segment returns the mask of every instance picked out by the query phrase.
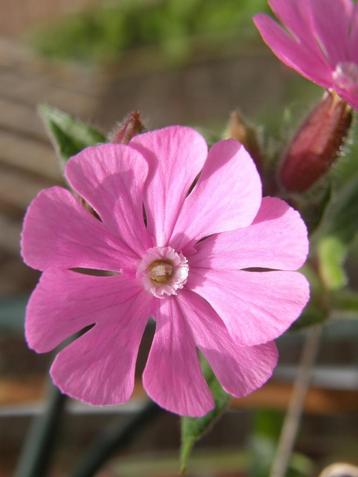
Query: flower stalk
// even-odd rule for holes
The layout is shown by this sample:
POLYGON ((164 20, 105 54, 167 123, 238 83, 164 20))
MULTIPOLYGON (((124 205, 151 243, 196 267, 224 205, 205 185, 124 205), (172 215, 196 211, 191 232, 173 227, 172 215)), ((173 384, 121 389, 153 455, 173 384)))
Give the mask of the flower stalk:
POLYGON ((62 421, 63 414, 67 400, 67 396, 61 393, 57 388, 50 384, 46 402, 46 407, 43 413, 34 420, 26 439, 16 472, 14 477, 45 477, 48 473, 51 463, 54 450, 58 439, 59 431, 62 421))
POLYGON ((142 430, 156 419, 163 412, 161 408, 154 403, 150 401, 127 422, 123 425, 122 419, 100 433, 81 460, 71 476, 72 477, 93 477, 111 457, 116 452, 120 452, 128 448, 138 434, 142 430))

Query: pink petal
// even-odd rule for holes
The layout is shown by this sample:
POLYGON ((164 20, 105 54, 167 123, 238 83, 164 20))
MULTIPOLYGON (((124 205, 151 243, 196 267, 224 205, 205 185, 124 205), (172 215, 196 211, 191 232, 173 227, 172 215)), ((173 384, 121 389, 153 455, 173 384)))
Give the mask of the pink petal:
POLYGON ((276 347, 273 342, 251 347, 245 347, 237 346, 229 334, 224 324, 209 304, 198 295, 187 290, 183 290, 178 296, 178 300, 193 333, 196 344, 205 356, 225 391, 234 396, 239 397, 247 395, 260 387, 270 378, 277 363, 278 355, 276 347))
POLYGON ((149 316, 151 312, 152 297, 148 294, 143 292, 132 299, 125 301, 112 315, 110 321, 98 323, 89 331, 69 345, 57 355, 50 370, 51 376, 55 384, 65 394, 90 404, 98 405, 117 404, 125 402, 129 399, 133 391, 134 384, 135 368, 139 345, 149 316))
POLYGON ((53 187, 40 192, 30 205, 25 216, 23 228, 21 245, 23 258, 26 264, 36 269, 43 270, 49 267, 68 268, 82 267, 101 270, 120 271, 122 267, 134 268, 137 259, 120 239, 111 234, 105 226, 82 207, 69 191, 59 187, 53 187))
POLYGON ((67 339, 91 324, 105 322, 111 319, 117 321, 123 307, 122 303, 138 294, 141 290, 136 282, 122 276, 91 276, 65 270, 51 269, 44 272, 28 303, 26 311, 25 332, 29 347, 40 353, 50 351, 67 339))
POLYGON ((143 215, 143 188, 148 172, 148 166, 146 160, 136 151, 126 145, 112 144, 106 144, 87 148, 68 161, 65 173, 70 184, 97 212, 108 229, 120 236, 123 241, 139 255, 146 249, 153 245, 150 241, 145 227, 143 215))
POLYGON ((323 48, 327 53, 328 58, 333 68, 340 62, 349 61, 349 52, 348 43, 352 9, 351 3, 346 0, 311 0, 311 7, 314 23, 315 33, 323 48))
POLYGON ((253 161, 245 149, 236 140, 227 140, 219 142, 212 147, 209 153, 208 158, 195 188, 186 199, 175 226, 171 243, 174 248, 180 249, 188 243, 212 234, 232 230, 249 225, 256 215, 261 203, 261 181, 253 161))
POLYGON ((358 110, 358 94, 354 94, 344 91, 339 88, 337 88, 337 92, 342 99, 344 100, 351 106, 356 110, 358 110))
POLYGON ((312 19, 311 4, 312 0, 284 0, 270 0, 269 3, 272 10, 284 26, 295 36, 299 43, 303 45, 313 53, 318 64, 322 67, 326 66, 324 57, 315 37, 312 19))
POLYGON ((238 344, 244 346, 253 346, 272 341, 282 334, 299 316, 309 298, 309 286, 305 277, 299 273, 293 272, 259 272, 237 271, 225 271, 191 268, 189 276, 188 288, 196 292, 208 301, 226 325, 230 333, 238 344))
POLYGON ((158 308, 155 316, 157 327, 145 370, 143 374, 143 384, 149 396, 162 407, 172 412, 185 416, 200 417, 212 410, 214 403, 209 389, 201 371, 195 346, 190 330, 179 308, 175 298, 170 298, 158 301, 158 308))
POLYGON ((265 197, 262 202, 259 212, 252 225, 248 227, 212 236, 201 242, 197 246, 198 252, 190 258, 190 267, 207 268, 225 270, 236 270, 246 268, 255 267, 288 270, 296 270, 304 264, 308 253, 308 246, 307 229, 299 214, 280 199, 265 197))
POLYGON ((147 160, 150 168, 150 177, 146 193, 146 209, 148 221, 148 229, 155 237, 157 246, 165 246, 171 234, 176 218, 191 185, 203 167, 207 154, 207 146, 203 137, 193 129, 179 126, 174 126, 136 136, 129 145, 140 151, 147 160))
POLYGON ((351 24, 349 40, 350 56, 351 60, 358 64, 358 47, 357 49, 358 41, 358 5, 356 2, 353 7, 353 10, 351 18, 351 24))
POLYGON ((332 85, 331 70, 328 66, 323 66, 323 64, 317 60, 317 56, 313 54, 307 48, 300 44, 267 15, 263 14, 259 14, 254 17, 254 22, 260 33, 264 41, 278 58, 289 67, 293 69, 308 79, 324 87, 329 87, 332 85))

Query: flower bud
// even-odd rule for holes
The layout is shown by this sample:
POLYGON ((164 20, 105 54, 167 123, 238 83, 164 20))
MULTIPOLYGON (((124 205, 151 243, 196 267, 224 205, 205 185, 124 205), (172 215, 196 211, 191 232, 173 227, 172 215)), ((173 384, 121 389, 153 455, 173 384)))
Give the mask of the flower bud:
POLYGON ((304 121, 297 132, 286 150, 279 173, 280 182, 288 192, 304 192, 326 173, 339 155, 340 150, 346 139, 352 122, 352 108, 333 92, 327 92, 304 121))
POLYGON ((131 139, 136 135, 144 131, 145 128, 141 120, 140 112, 135 111, 126 116, 125 120, 118 124, 109 136, 109 140, 111 143, 124 144, 128 144, 131 139))
POLYGON ((262 164, 262 156, 259 143, 257 138, 257 134, 255 128, 249 124, 237 110, 231 113, 230 116, 227 129, 227 137, 230 138, 235 139, 241 143, 249 153, 254 161, 259 171, 261 170, 262 164))

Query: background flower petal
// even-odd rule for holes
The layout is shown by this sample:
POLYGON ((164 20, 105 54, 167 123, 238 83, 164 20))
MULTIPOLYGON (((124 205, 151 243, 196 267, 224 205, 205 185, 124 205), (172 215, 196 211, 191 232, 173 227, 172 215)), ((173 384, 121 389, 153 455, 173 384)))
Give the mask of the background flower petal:
POLYGON ((43 273, 39 282, 31 296, 26 309, 25 334, 29 347, 38 352, 47 352, 53 349, 65 340, 86 327, 95 323, 117 322, 120 317, 124 302, 140 293, 141 289, 137 282, 120 276, 106 276, 102 277, 86 275, 66 270, 50 269, 43 273))
POLYGON ((217 143, 211 149, 204 167, 197 184, 185 201, 175 226, 171 241, 171 245, 175 248, 180 249, 187 243, 215 233, 231 230, 249 225, 257 214, 261 201, 261 181, 255 165, 249 154, 239 142, 229 139, 217 143))
POLYGON ((312 0, 284 0, 270 0, 269 5, 276 16, 289 32, 293 34, 301 45, 309 49, 311 53, 315 55, 316 60, 321 66, 326 66, 323 55, 316 38, 314 34, 311 7, 312 0))
POLYGON ((137 253, 140 254, 152 245, 145 227, 143 213, 143 188, 148 172, 148 166, 146 160, 136 151, 126 145, 114 144, 105 144, 87 148, 69 160, 66 166, 65 173, 70 184, 97 212, 106 226, 114 233, 119 235, 124 242, 137 253))
POLYGON ((137 258, 125 244, 119 238, 115 236, 98 220, 89 213, 70 192, 60 187, 53 187, 41 191, 29 206, 24 221, 21 244, 22 255, 26 264, 36 269, 44 270, 50 267, 65 268, 73 268, 78 267, 102 270, 120 271, 122 267, 132 268, 136 265, 137 258))
POLYGON ((309 286, 305 277, 298 272, 260 272, 238 271, 225 271, 191 268, 187 286, 207 300, 224 322, 232 336, 238 345, 247 346, 257 345, 272 341, 282 334, 299 316, 309 298, 309 286))
POLYGON ((214 402, 207 384, 202 374, 194 342, 189 328, 174 297, 158 301, 158 308, 155 313, 156 324, 156 330, 146 367, 143 374, 143 381, 144 387, 149 396, 163 408, 180 415, 196 417, 204 415, 213 408, 214 402))
POLYGON ((349 31, 351 22, 352 6, 351 2, 346 0, 311 0, 311 7, 314 24, 315 33, 324 50, 327 54, 328 59, 334 70, 338 62, 349 61, 349 31))
POLYGON ((351 23, 349 39, 349 45, 350 57, 352 61, 358 64, 358 47, 357 49, 358 41, 358 5, 356 2, 353 6, 353 10, 351 18, 351 23))
POLYGON ((254 17, 254 22, 260 33, 264 41, 273 52, 283 63, 308 79, 324 87, 328 88, 332 86, 331 68, 323 66, 322 63, 317 61, 317 56, 311 53, 307 48, 300 44, 271 18, 265 14, 259 14, 254 17))
POLYGON ((127 401, 133 392, 136 362, 139 346, 151 309, 152 298, 145 292, 124 302, 116 315, 116 319, 109 322, 97 324, 89 331, 69 345, 57 355, 50 370, 51 376, 55 384, 63 393, 87 403, 96 405, 119 404, 127 401))
POLYGON ((150 175, 146 191, 146 208, 149 230, 155 237, 157 246, 166 246, 179 211, 192 183, 200 172, 207 157, 207 146, 203 137, 193 129, 179 126, 173 126, 154 131, 148 132, 134 137, 130 143, 132 147, 140 151, 147 160, 150 168, 150 175))
POLYGON ((190 258, 190 267, 207 268, 225 270, 236 270, 245 268, 256 267, 286 270, 295 270, 301 267, 307 258, 308 246, 307 229, 298 212, 293 209, 281 199, 267 197, 262 200, 260 209, 252 225, 230 232, 214 235, 197 244, 198 252, 190 258))
POLYGON ((236 346, 226 327, 220 318, 205 300, 195 293, 185 290, 177 298, 192 331, 195 342, 206 358, 225 391, 236 397, 242 397, 259 388, 270 378, 277 363, 278 353, 275 344, 272 342, 257 346, 247 347, 236 346))

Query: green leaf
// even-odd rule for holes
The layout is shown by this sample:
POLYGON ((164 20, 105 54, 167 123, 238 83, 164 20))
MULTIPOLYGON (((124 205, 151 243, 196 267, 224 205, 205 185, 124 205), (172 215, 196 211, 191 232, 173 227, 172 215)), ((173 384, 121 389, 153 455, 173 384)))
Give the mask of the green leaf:
POLYGON ((337 190, 350 181, 353 176, 357 173, 358 167, 358 143, 355 139, 358 134, 358 122, 356 117, 354 116, 347 140, 345 141, 340 154, 339 160, 334 163, 331 171, 333 190, 337 190))
POLYGON ((41 105, 39 108, 39 113, 45 125, 47 131, 56 151, 62 165, 63 166, 70 157, 76 154, 86 147, 100 143, 106 142, 106 138, 101 132, 81 121, 75 119, 67 113, 48 105, 41 105))
POLYGON ((314 236, 315 240, 320 239, 323 237, 334 237, 344 244, 349 245, 355 237, 358 231, 358 174, 356 174, 349 182, 338 191, 333 194, 324 214, 320 225, 314 236))
POLYGON ((318 251, 320 275, 325 285, 328 290, 338 290, 345 287, 348 283, 348 279, 344 269, 344 264, 347 254, 347 246, 338 238, 334 236, 328 236, 321 239, 318 245, 318 251))
POLYGON ((312 266, 307 263, 301 270, 301 271, 309 281, 310 285, 311 294, 309 303, 297 321, 291 326, 290 331, 298 331, 306 327, 321 323, 327 319, 329 315, 329 297, 327 294, 327 290, 324 288, 321 280, 312 266))
POLYGON ((358 293, 352 290, 346 289, 344 290, 340 290, 332 294, 332 298, 331 299, 332 303, 332 307, 334 311, 338 311, 340 313, 347 313, 351 316, 358 317, 358 293))
MULTIPOLYGON (((277 451, 277 446, 283 423, 284 415, 282 412, 266 409, 256 411, 253 421, 253 427, 249 442, 250 452, 250 459, 248 473, 251 477, 267 477, 270 473, 271 467, 277 451)), ((292 453, 286 475, 288 477, 304 477, 312 474, 313 466, 313 462, 302 454, 292 453)))
POLYGON ((299 331, 307 327, 311 326, 316 325, 323 322, 328 319, 329 315, 327 311, 326 311, 320 306, 314 303, 310 303, 306 308, 299 318, 290 328, 290 332, 294 332, 299 331))
POLYGON ((190 456, 190 455, 195 444, 213 425, 224 412, 228 406, 230 401, 230 397, 223 390, 211 369, 205 361, 203 364, 203 370, 204 374, 214 398, 215 404, 215 408, 205 416, 198 418, 183 417, 181 420, 181 442, 180 465, 181 473, 185 473, 190 456))
POLYGON ((344 268, 344 263, 348 253, 351 244, 357 235, 358 229, 358 173, 348 183, 344 184, 333 193, 330 201, 323 215, 322 220, 318 228, 313 235, 311 241, 311 246, 316 248, 319 261, 319 270, 321 278, 326 288, 331 291, 338 290, 346 286, 348 281, 344 268))

